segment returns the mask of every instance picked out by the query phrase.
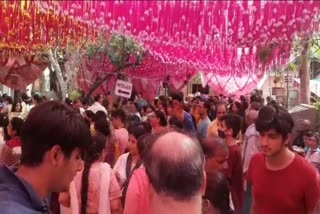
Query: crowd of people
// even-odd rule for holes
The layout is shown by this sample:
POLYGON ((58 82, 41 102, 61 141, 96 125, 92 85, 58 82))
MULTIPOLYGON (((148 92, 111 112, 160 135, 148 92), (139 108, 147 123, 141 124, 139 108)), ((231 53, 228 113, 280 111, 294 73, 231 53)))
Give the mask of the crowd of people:
POLYGON ((168 97, 162 96, 151 101, 144 100, 142 92, 133 99, 119 99, 116 103, 111 95, 96 95, 91 103, 77 99, 64 101, 46 100, 38 95, 34 95, 31 100, 23 96, 21 101, 14 103, 9 96, 4 96, 1 108, 1 121, 0 125, 3 129, 4 142, 0 154, 0 202, 1 213, 49 213, 98 214, 107 213, 142 214, 175 213, 192 214, 291 213, 319 213, 320 192, 319 173, 320 160, 319 137, 312 129, 309 121, 303 121, 300 135, 295 139, 291 139, 291 134, 295 124, 289 112, 268 96, 266 104, 260 95, 242 96, 238 100, 234 97, 197 95, 186 100, 181 92, 173 92, 168 97))

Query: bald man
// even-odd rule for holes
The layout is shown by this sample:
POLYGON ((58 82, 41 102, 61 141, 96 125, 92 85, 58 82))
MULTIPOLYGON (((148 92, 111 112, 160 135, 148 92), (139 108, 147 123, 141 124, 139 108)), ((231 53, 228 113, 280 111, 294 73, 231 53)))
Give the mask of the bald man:
POLYGON ((202 195, 204 194, 205 188, 206 178, 204 170, 204 156, 199 143, 194 139, 182 133, 173 131, 161 134, 154 139, 150 150, 147 154, 144 163, 145 169, 150 182, 150 197, 151 213, 156 214, 174 214, 178 213, 189 214, 201 214, 202 195))
POLYGON ((298 130, 297 129, 298 135, 293 142, 293 145, 303 148, 305 147, 305 143, 304 142, 303 137, 305 133, 311 130, 311 123, 310 121, 306 119, 307 120, 303 120, 298 130))
POLYGON ((310 121, 306 119, 307 120, 303 120, 302 124, 302 128, 304 131, 307 130, 311 129, 311 122, 310 121))

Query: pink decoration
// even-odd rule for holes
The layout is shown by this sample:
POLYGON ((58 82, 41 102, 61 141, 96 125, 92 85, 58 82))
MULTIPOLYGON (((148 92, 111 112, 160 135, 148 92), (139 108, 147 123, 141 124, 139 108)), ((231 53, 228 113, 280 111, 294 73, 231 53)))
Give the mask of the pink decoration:
POLYGON ((44 71, 48 65, 48 61, 39 55, 32 55, 28 56, 11 56, 5 61, 0 64, 0 82, 14 89, 20 89, 24 90, 27 85, 35 81, 44 71))
MULTIPOLYGON (((209 85, 221 93, 244 93, 252 89, 267 69, 274 65, 284 65, 290 54, 291 42, 295 34, 305 35, 319 30, 319 15, 320 1, 207 1, 131 1, 60 1, 55 3, 56 8, 73 15, 73 17, 91 25, 96 28, 123 33, 135 37, 149 51, 149 55, 143 59, 143 65, 135 68, 129 68, 125 71, 134 79, 148 79, 160 83, 169 74, 176 84, 181 83, 187 78, 186 73, 193 74, 197 71, 201 71, 206 75, 210 75, 209 85), (272 45, 272 56, 263 64, 257 59, 257 53, 268 45, 272 45)), ((100 67, 101 63, 85 65, 86 79, 83 74, 79 79, 80 84, 84 89, 91 85, 95 78, 110 70, 110 62, 100 67)), ((52 4, 56 1, 49 0, 38 3, 43 6, 52 4)), ((142 90, 147 90, 138 83, 135 85, 142 90)))

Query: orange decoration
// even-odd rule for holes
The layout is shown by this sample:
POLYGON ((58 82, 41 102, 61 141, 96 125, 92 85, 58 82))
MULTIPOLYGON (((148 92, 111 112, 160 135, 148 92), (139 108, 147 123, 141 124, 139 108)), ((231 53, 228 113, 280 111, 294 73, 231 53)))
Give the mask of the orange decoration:
POLYGON ((70 35, 71 40, 75 44, 87 39, 86 33, 90 38, 97 36, 98 29, 92 29, 88 30, 87 24, 79 21, 73 16, 66 15, 63 10, 60 10, 58 2, 50 0, 37 1, 23 0, 13 0, 11 1, 0 1, 0 7, 1 11, 0 16, 0 33, 1 37, 0 48, 12 48, 16 52, 26 52, 31 51, 40 47, 43 48, 47 48, 57 44, 58 40, 62 46, 66 46, 67 35, 70 35))

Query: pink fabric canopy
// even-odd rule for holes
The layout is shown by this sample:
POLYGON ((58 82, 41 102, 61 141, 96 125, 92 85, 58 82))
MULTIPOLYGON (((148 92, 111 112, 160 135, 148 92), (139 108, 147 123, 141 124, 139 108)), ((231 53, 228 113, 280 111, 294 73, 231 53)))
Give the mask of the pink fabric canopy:
MULTIPOLYGON (((285 65, 289 57, 292 39, 296 35, 304 36, 319 30, 319 17, 320 1, 202 1, 125 1, 121 0, 111 1, 48 1, 40 1, 41 8, 45 9, 53 5, 57 13, 63 13, 73 19, 87 23, 94 27, 106 31, 118 32, 132 36, 142 43, 151 55, 143 60, 143 66, 128 69, 127 73, 135 79, 153 80, 157 85, 167 73, 171 78, 183 82, 186 78, 186 73, 192 74, 198 71, 210 76, 208 84, 218 91, 224 93, 243 93, 251 90, 269 67, 275 65, 285 65), (263 64, 257 59, 257 55, 261 49, 272 44, 272 57, 263 64)), ((96 74, 91 75, 96 76, 109 69, 88 69, 96 74)), ((85 82, 84 77, 80 82, 85 82)))
POLYGON ((0 62, 0 82, 6 85, 11 88, 16 89, 25 89, 27 85, 35 81, 43 72, 48 65, 48 61, 39 54, 34 54, 27 56, 11 56, 5 60, 0 62))

